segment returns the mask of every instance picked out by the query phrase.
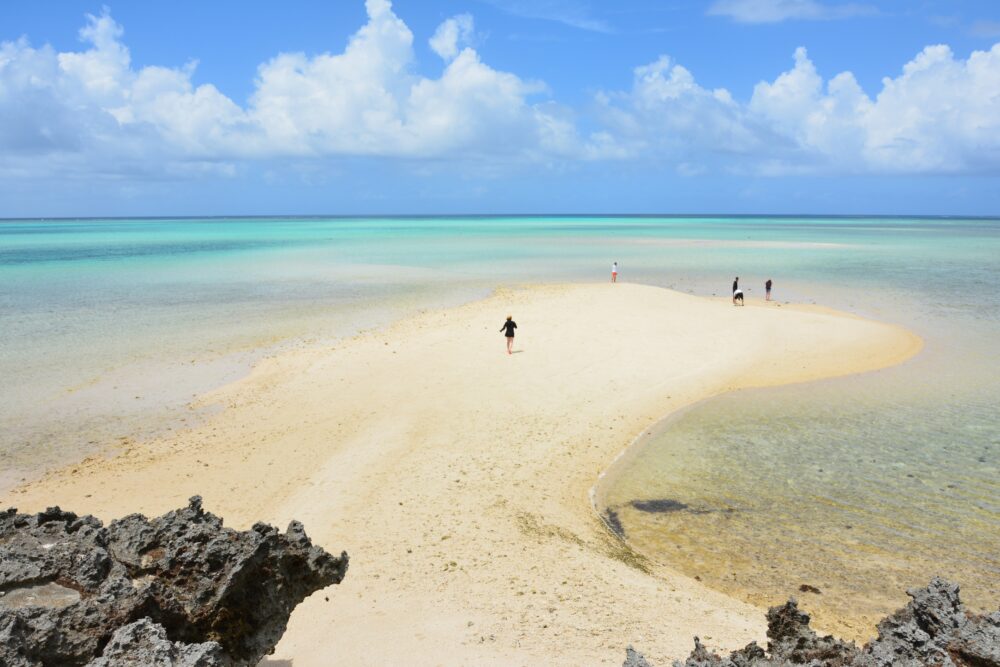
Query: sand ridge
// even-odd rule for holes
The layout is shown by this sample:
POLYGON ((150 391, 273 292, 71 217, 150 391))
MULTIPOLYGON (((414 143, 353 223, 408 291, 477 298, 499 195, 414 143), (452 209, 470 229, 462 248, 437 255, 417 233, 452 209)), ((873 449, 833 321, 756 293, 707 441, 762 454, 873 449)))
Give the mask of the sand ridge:
POLYGON ((624 549, 594 514, 587 495, 598 476, 633 438, 672 411, 724 391, 861 372, 901 362, 920 350, 920 338, 897 327, 831 312, 752 303, 745 308, 654 287, 618 283, 499 289, 491 297, 452 309, 428 312, 329 346, 286 352, 258 363, 249 376, 200 399, 223 408, 196 427, 132 447, 111 459, 91 459, 9 493, 2 501, 28 512, 55 504, 108 519, 137 511, 154 515, 181 505, 193 494, 203 495, 205 506, 239 528, 261 519, 283 527, 292 518, 303 521, 312 539, 332 551, 347 550, 353 559, 344 584, 313 596, 297 609, 271 663, 286 665, 618 665, 629 642, 660 665, 689 652, 694 633, 712 647, 731 649, 765 637, 762 613, 624 549), (506 356, 500 326, 507 313, 519 323, 514 355, 506 356))

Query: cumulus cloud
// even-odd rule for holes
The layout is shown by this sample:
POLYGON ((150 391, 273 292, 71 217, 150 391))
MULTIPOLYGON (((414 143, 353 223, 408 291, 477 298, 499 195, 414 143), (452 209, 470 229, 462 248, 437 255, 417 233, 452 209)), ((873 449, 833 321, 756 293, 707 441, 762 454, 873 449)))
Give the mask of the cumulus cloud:
POLYGON ((385 0, 368 0, 369 23, 353 36, 344 53, 309 57, 303 54, 282 54, 259 68, 257 87, 247 114, 264 136, 262 150, 314 154, 347 154, 434 157, 462 151, 508 157, 536 152, 543 147, 548 120, 543 107, 530 101, 531 96, 544 92, 545 86, 487 66, 472 47, 459 49, 459 43, 472 33, 472 20, 458 17, 445 21, 431 41, 448 62, 439 79, 413 75, 413 35, 385 0))
POLYGON ((870 5, 854 4, 827 4, 814 0, 716 0, 707 11, 708 15, 724 16, 741 23, 773 23, 788 20, 826 20, 847 18, 855 16, 876 14, 877 10, 870 5))
POLYGON ((474 32, 474 26, 473 17, 468 14, 462 14, 448 19, 441 24, 429 41, 430 46, 442 59, 449 60, 455 58, 461 47, 470 43, 474 32))
POLYGON ((803 47, 794 52, 794 66, 771 81, 758 82, 748 103, 738 103, 726 89, 709 90, 699 85, 689 70, 665 57, 635 70, 632 90, 624 93, 604 93, 599 98, 604 124, 611 132, 611 144, 625 157, 654 156, 672 161, 680 169, 711 167, 762 171, 772 174, 792 172, 968 172, 1000 168, 1000 96, 1000 43, 990 50, 973 52, 967 60, 957 59, 947 46, 929 46, 903 67, 900 76, 883 78, 881 91, 873 98, 866 94, 851 72, 844 72, 824 81, 803 47))
POLYGON ((859 160, 863 154, 864 138, 863 118, 869 113, 872 103, 849 72, 839 74, 825 84, 803 47, 795 51, 794 68, 781 74, 772 82, 761 82, 756 85, 748 107, 749 116, 771 128, 776 135, 783 137, 798 149, 797 159, 821 164, 828 163, 837 164, 841 167, 861 166, 859 160))
POLYGON ((871 163, 895 169, 929 171, 943 170, 951 172, 983 168, 996 169, 1000 164, 1000 97, 996 93, 1000 88, 1000 43, 986 51, 974 51, 967 60, 956 59, 949 47, 942 45, 926 47, 916 58, 905 65, 902 74, 894 79, 886 78, 869 117, 864 119, 867 132, 866 155, 871 163))
POLYGON ((1000 43, 987 52, 973 52, 967 60, 956 59, 947 45, 929 46, 904 66, 900 76, 883 79, 881 91, 873 98, 866 95, 850 72, 844 72, 824 83, 804 49, 796 51, 794 68, 771 81, 756 85, 748 110, 796 143, 802 151, 844 169, 907 172, 955 172, 980 169, 986 165, 1000 166, 1000 98, 994 92, 1000 89, 1000 43))
POLYGON ((132 69, 129 51, 120 41, 123 31, 107 13, 97 16, 88 15, 79 37, 90 47, 80 52, 57 53, 50 47, 33 48, 25 39, 0 44, 0 168, 7 174, 79 173, 95 177, 127 173, 143 179, 145 174, 185 171, 176 165, 164 166, 169 160, 184 160, 202 171, 212 163, 219 162, 220 142, 216 140, 221 128, 240 122, 244 113, 212 85, 192 86, 193 64, 180 69, 149 67, 138 70, 132 69), (157 164, 165 168, 150 168, 157 164))
POLYGON ((703 170, 704 166, 697 163, 715 161, 722 155, 752 154, 763 149, 762 138, 766 133, 763 128, 755 127, 745 111, 725 89, 709 90, 699 85, 690 71, 663 55, 657 61, 634 69, 631 91, 599 95, 602 120, 608 132, 600 152, 595 146, 591 154, 634 158, 650 156, 676 164, 681 171, 690 173, 703 170))
POLYGON ((254 94, 243 108, 211 85, 193 85, 194 62, 178 68, 152 66, 136 69, 122 40, 123 30, 108 14, 89 16, 79 36, 89 47, 79 52, 55 53, 50 47, 34 48, 25 40, 2 43, 0 54, 0 148, 36 154, 55 152, 68 159, 113 161, 142 154, 163 160, 226 161, 284 156, 315 157, 338 155, 437 157, 458 151, 492 153, 499 157, 520 157, 565 146, 565 140, 551 141, 554 126, 565 136, 565 122, 547 112, 548 103, 536 103, 531 98, 545 91, 544 85, 487 66, 468 44, 473 28, 472 18, 465 14, 445 21, 430 41, 447 63, 438 79, 416 75, 412 33, 386 0, 366 0, 368 22, 353 35, 342 53, 281 53, 258 67, 254 94))
POLYGON ((412 163, 446 158, 496 166, 512 162, 551 164, 587 160, 650 160, 686 175, 729 169, 761 173, 804 172, 995 172, 1000 165, 1000 46, 959 59, 947 46, 928 46, 871 96, 848 71, 824 80, 803 47, 795 52, 792 68, 756 85, 749 100, 738 100, 726 89, 702 86, 693 72, 666 56, 634 69, 629 89, 600 92, 583 112, 554 102, 545 85, 489 66, 471 44, 475 26, 470 15, 447 18, 428 41, 442 60, 437 77, 417 74, 413 34, 386 0, 367 0, 367 21, 338 53, 281 53, 258 66, 254 91, 245 104, 236 103, 210 84, 194 85, 195 62, 178 67, 133 66, 121 27, 107 13, 89 17, 80 33, 83 49, 60 54, 48 46, 34 47, 25 39, 0 44, 0 176, 49 178, 76 173, 91 178, 151 178, 210 172, 236 174, 243 163, 281 158, 316 160, 340 156, 403 158, 412 163))

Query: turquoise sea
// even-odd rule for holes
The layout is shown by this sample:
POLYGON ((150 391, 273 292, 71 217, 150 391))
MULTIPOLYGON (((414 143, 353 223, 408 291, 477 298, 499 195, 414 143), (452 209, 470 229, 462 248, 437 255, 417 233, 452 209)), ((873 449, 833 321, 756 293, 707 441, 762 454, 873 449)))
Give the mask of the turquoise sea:
POLYGON ((707 295, 726 295, 735 274, 751 299, 762 298, 764 279, 773 278, 776 300, 822 304, 909 327, 926 339, 925 351, 901 367, 803 386, 738 392, 706 401, 664 421, 615 464, 597 488, 597 500, 620 516, 626 540, 636 549, 734 595, 765 604, 777 602, 806 584, 822 591, 796 593, 826 628, 868 635, 868 620, 903 601, 900 591, 939 573, 957 578, 972 605, 995 606, 1000 597, 1000 297, 1000 220, 930 218, 684 217, 564 217, 277 218, 0 220, 0 487, 110 445, 182 425, 199 416, 186 406, 193 395, 237 377, 259 356, 356 332, 425 308, 461 303, 495 288, 531 282, 607 280, 611 262, 619 261, 622 279, 707 295), (672 500, 667 512, 650 512, 647 500, 672 500))

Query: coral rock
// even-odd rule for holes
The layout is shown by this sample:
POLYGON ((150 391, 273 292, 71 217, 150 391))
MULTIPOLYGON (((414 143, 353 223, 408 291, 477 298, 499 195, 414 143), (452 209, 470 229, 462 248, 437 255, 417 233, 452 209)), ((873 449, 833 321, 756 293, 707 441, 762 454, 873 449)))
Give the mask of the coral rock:
POLYGON ((54 507, 31 517, 8 510, 0 515, 0 666, 21 667, 47 664, 84 665, 101 656, 106 647, 116 653, 101 665, 148 663, 121 661, 131 639, 151 656, 177 656, 177 665, 254 665, 274 648, 294 607, 312 592, 343 580, 349 562, 346 553, 337 558, 312 545, 299 522, 292 522, 285 533, 260 523, 247 532, 224 528, 222 519, 202 510, 200 497, 192 498, 188 507, 151 520, 136 513, 105 526, 92 516, 81 517, 54 507))
POLYGON ((829 636, 819 637, 809 626, 809 616, 799 609, 794 599, 783 605, 770 608, 767 613, 769 644, 766 652, 754 642, 725 658, 707 650, 696 637, 694 650, 686 661, 674 663, 675 667, 789 667, 797 665, 812 667, 919 667, 927 665, 942 667, 1000 667, 1000 611, 980 616, 967 614, 960 600, 958 586, 936 577, 927 587, 908 591, 912 601, 877 624, 878 637, 859 649, 853 642, 845 642, 829 636))

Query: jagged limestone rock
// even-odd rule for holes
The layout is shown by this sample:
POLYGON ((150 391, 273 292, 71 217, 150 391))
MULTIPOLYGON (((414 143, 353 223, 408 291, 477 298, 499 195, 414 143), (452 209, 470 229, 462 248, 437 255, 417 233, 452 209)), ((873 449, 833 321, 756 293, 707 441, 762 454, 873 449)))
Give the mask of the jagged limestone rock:
POLYGON ((767 613, 769 642, 766 652, 754 642, 726 657, 710 652, 695 637, 695 648, 686 661, 674 663, 675 667, 788 667, 800 665, 811 667, 921 667, 929 665, 940 667, 1000 667, 1000 611, 985 615, 968 615, 961 603, 958 586, 936 577, 924 588, 907 591, 912 599, 906 606, 882 620, 878 625, 878 637, 861 648, 830 636, 821 637, 809 628, 809 616, 799 609, 794 599, 783 605, 770 608, 767 613))
MULTIPOLYGON (((36 515, 24 515, 8 509, 0 518, 0 666, 23 667, 47 664, 84 665, 99 657, 117 630, 145 618, 164 631, 164 641, 192 644, 217 643, 227 664, 254 665, 273 648, 285 630, 291 610, 311 593, 343 579, 349 562, 345 552, 338 558, 311 544, 300 523, 293 521, 284 534, 260 522, 245 532, 223 527, 222 519, 204 511, 197 496, 184 508, 151 520, 137 513, 105 526, 97 519, 52 508, 36 515)), ((133 636, 151 641, 159 636, 143 625, 133 636)))

